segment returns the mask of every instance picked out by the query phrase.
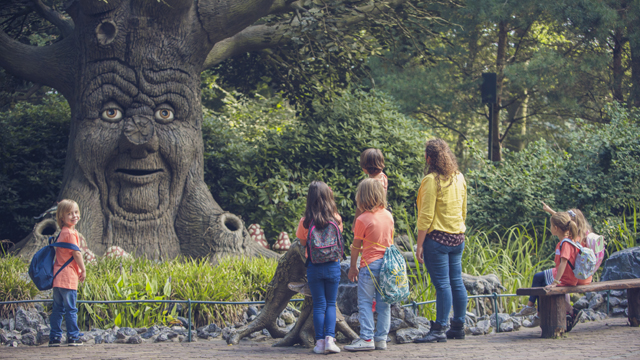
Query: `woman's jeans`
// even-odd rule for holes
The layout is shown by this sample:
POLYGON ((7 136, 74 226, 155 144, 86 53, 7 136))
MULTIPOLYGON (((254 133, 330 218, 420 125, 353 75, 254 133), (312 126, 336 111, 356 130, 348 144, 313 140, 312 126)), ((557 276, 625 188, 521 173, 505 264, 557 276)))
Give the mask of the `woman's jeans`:
POLYGON ((468 301, 467 292, 462 280, 462 274, 461 259, 464 248, 464 242, 457 246, 447 246, 437 242, 427 237, 423 245, 424 255, 424 260, 432 282, 436 290, 436 307, 437 311, 436 322, 445 328, 448 323, 448 318, 450 310, 453 304, 454 317, 452 318, 457 322, 465 322, 466 310, 468 301))
POLYGON ((379 287, 380 283, 380 271, 384 260, 380 259, 371 263, 367 266, 360 268, 358 278, 358 301, 360 328, 360 338, 365 340, 386 341, 390 326, 390 305, 385 303, 373 282, 371 275, 372 272, 379 287), (377 323, 375 327, 375 334, 374 331, 374 319, 372 307, 374 298, 376 301, 377 323))
POLYGON ((77 309, 76 305, 77 295, 77 291, 63 288, 53 287, 53 307, 50 319, 50 339, 61 339, 62 335, 61 325, 63 316, 65 316, 68 339, 78 339, 79 335, 79 328, 77 324, 77 309))
MULTIPOLYGON (((551 270, 549 269, 535 274, 532 281, 532 287, 544 287, 552 283, 553 281, 553 275, 551 270)), ((528 300, 534 304, 535 304, 538 298, 537 296, 530 296, 528 300)))
POLYGON ((327 336, 335 337, 336 313, 336 301, 341 273, 340 263, 336 261, 318 264, 309 263, 307 269, 307 277, 310 290, 311 290, 313 302, 313 319, 315 331, 315 340, 323 339, 327 336))

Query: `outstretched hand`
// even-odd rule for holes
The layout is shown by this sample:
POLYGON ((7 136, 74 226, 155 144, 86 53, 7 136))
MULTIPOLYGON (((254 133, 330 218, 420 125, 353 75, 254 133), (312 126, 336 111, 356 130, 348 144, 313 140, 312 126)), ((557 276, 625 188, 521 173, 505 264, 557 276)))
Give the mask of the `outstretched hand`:
POLYGON ((552 215, 555 214, 555 211, 548 206, 544 201, 541 201, 541 202, 543 206, 542 210, 552 215))

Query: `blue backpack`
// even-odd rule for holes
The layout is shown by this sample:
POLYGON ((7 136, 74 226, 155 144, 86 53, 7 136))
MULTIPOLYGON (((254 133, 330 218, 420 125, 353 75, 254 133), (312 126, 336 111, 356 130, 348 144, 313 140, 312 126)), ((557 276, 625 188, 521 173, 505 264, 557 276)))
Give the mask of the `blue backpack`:
POLYGON ((75 259, 72 257, 53 275, 54 262, 56 253, 55 248, 57 247, 69 249, 76 251, 80 251, 79 247, 73 244, 67 243, 57 243, 58 237, 51 236, 48 240, 49 244, 38 251, 33 257, 30 264, 28 273, 33 282, 40 291, 48 290, 52 288, 54 278, 67 266, 75 259))

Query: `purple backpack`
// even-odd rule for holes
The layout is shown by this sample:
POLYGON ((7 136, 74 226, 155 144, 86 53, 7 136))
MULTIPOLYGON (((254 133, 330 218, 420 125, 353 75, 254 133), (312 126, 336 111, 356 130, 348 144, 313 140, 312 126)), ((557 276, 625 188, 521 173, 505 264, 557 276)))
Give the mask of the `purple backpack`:
POLYGON ((316 227, 312 220, 307 239, 307 243, 309 255, 307 263, 319 264, 338 260, 345 259, 343 239, 339 227, 334 221, 330 221, 328 225, 322 229, 316 227))

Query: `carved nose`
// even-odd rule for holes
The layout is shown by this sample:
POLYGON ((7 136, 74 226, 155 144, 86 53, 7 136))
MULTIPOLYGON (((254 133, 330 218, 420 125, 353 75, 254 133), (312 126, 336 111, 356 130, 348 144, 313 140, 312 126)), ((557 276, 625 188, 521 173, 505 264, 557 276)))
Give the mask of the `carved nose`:
POLYGON ((125 120, 124 127, 119 146, 121 154, 122 153, 130 152, 132 158, 143 158, 158 150, 158 140, 155 132, 154 121, 150 117, 143 115, 133 115, 125 120))

